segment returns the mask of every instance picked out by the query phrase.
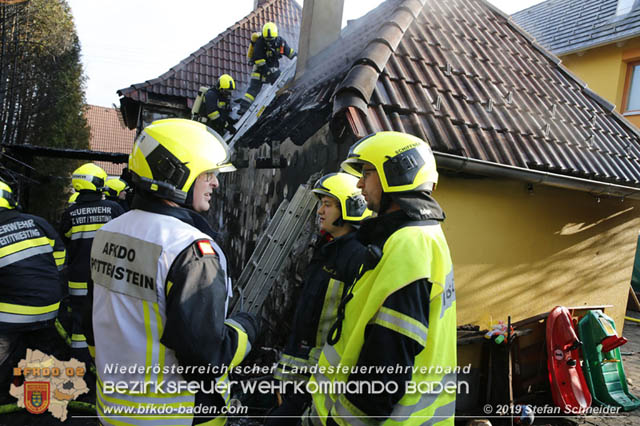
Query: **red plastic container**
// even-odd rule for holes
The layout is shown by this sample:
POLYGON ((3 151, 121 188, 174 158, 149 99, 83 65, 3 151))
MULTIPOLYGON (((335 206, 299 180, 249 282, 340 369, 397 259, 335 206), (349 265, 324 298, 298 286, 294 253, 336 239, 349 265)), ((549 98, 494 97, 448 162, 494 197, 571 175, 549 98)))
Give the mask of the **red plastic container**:
POLYGON ((582 414, 591 406, 592 400, 581 366, 580 351, 581 342, 578 338, 570 313, 565 307, 558 306, 551 311, 546 321, 546 340, 549 376, 553 400, 555 404, 568 414, 582 414))

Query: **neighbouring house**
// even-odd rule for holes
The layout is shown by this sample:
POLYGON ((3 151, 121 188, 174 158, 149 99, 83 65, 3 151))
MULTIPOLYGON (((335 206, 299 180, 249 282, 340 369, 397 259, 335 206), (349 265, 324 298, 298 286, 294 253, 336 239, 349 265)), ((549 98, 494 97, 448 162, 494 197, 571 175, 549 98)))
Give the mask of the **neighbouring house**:
MULTIPOLYGON (((374 131, 393 130, 414 134, 429 142, 438 162, 440 180, 434 195, 448 214, 444 227, 454 261, 458 324, 480 324, 490 315, 494 319, 517 321, 550 311, 555 305, 574 306, 613 305, 607 311, 622 328, 640 219, 640 132, 608 102, 560 64, 560 60, 543 48, 507 16, 483 0, 388 0, 341 30, 313 32, 341 19, 341 9, 311 14, 319 0, 306 0, 300 32, 311 40, 301 40, 296 76, 256 120, 249 120, 239 144, 249 148, 250 165, 276 148, 287 160, 287 167, 276 169, 249 168, 223 175, 220 193, 215 202, 215 225, 226 234, 226 250, 232 273, 236 278, 281 201, 294 193, 313 173, 337 171, 351 144, 374 131)), ((283 305, 301 282, 301 257, 309 237, 308 231, 299 240, 291 259, 265 306, 270 315, 264 329, 286 335, 289 319, 283 305)), ((459 363, 478 362, 478 352, 460 347, 459 363)), ((173 85, 197 90, 190 74, 186 73, 173 85)), ((147 99, 164 95, 164 88, 147 86, 147 99)), ((263 7, 279 2, 270 0, 263 7)))
POLYGON ((277 25, 280 35, 286 39, 292 47, 297 48, 301 13, 301 7, 293 0, 255 0, 253 11, 159 77, 119 90, 121 114, 127 126, 138 131, 155 120, 170 117, 191 117, 191 109, 198 90, 202 86, 211 87, 215 85, 219 76, 225 73, 230 74, 236 83, 236 97, 242 96, 248 87, 251 69, 246 55, 252 32, 260 31, 264 23, 271 21, 277 25))
MULTIPOLYGON (((134 130, 129 129, 125 127, 121 119, 119 110, 114 108, 92 105, 88 105, 86 113, 86 118, 90 129, 90 149, 94 151, 129 154, 131 153, 136 134, 134 130)), ((116 163, 104 161, 95 161, 95 163, 104 169, 108 175, 118 177, 127 163, 116 163)))
POLYGON ((636 126, 640 126, 640 3, 634 0, 549 0, 513 14, 513 20, 535 38, 537 42, 562 60, 563 65, 588 84, 590 88, 615 105, 617 110, 636 126))

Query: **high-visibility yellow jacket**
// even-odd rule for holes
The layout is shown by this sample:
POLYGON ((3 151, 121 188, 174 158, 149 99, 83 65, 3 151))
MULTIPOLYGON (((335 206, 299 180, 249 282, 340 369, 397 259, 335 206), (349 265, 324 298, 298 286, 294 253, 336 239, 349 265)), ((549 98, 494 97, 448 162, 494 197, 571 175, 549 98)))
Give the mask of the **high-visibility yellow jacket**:
POLYGON ((313 400, 311 415, 305 420, 309 423, 326 425, 328 416, 341 425, 384 424, 413 425, 424 424, 453 425, 455 409, 456 355, 456 310, 452 263, 448 247, 439 223, 434 221, 410 223, 393 232, 384 244, 382 257, 374 268, 365 272, 352 288, 352 297, 345 306, 340 338, 334 345, 326 344, 319 361, 318 372, 312 376, 309 386, 318 391, 312 392, 313 400), (365 342, 365 329, 372 324, 382 326, 413 340, 423 348, 414 359, 410 382, 397 385, 407 387, 386 420, 371 421, 368 413, 364 412, 350 401, 346 386, 361 356, 361 350, 365 342), (428 306, 429 317, 428 327, 407 315, 384 306, 384 302, 394 293, 418 281, 427 279, 431 284, 429 299, 424 301, 428 306), (426 389, 435 390, 431 393, 419 392, 426 389), (449 390, 437 392, 441 387, 449 390))

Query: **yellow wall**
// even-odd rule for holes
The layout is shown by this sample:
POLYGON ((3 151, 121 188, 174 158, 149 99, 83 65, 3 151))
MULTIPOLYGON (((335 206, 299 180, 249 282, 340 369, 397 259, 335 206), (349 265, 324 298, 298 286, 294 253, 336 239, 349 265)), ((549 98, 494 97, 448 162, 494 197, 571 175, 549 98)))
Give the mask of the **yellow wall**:
POLYGON ((618 330, 622 329, 638 233, 640 229, 639 202, 634 200, 606 199, 599 200, 587 193, 535 185, 531 195, 523 182, 492 179, 466 179, 453 176, 442 176, 435 195, 448 215, 443 227, 452 253, 454 266, 458 319, 458 324, 479 323, 485 313, 491 314, 494 320, 506 320, 509 314, 516 321, 549 311, 556 305, 572 306, 606 304, 615 305, 606 311, 615 319, 618 330))
MULTIPOLYGON (((623 56, 627 55, 640 48, 640 37, 625 41, 621 47, 613 44, 584 51, 582 55, 572 54, 560 57, 564 66, 581 79, 587 83, 590 88, 604 98, 616 105, 616 110, 622 113, 623 93, 626 75, 627 63, 623 61, 623 56)), ((640 126, 640 115, 625 116, 636 126, 640 126)))

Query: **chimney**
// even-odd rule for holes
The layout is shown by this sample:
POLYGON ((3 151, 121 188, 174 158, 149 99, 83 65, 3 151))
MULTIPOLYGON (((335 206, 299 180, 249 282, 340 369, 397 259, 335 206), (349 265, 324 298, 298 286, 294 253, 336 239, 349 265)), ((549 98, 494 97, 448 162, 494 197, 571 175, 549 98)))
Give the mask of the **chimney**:
POLYGON ((298 48, 298 55, 296 73, 296 80, 303 74, 309 59, 337 40, 340 36, 344 2, 344 0, 304 0, 302 15, 302 22, 300 30, 300 38, 298 48))
POLYGON ((635 1, 636 0, 618 0, 617 4, 616 15, 616 16, 620 16, 625 15, 632 11, 634 7, 635 1))
POLYGON ((254 5, 253 10, 255 10, 257 9, 264 4, 267 0, 254 0, 254 5))

